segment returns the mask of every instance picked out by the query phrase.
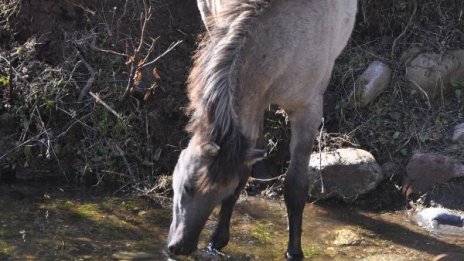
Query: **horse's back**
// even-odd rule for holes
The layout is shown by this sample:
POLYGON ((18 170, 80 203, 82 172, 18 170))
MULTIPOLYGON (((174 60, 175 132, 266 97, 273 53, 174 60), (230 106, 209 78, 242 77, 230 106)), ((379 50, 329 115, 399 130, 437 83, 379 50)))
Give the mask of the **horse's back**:
POLYGON ((244 81, 244 96, 250 97, 250 92, 269 98, 267 102, 280 104, 291 102, 298 106, 315 93, 322 93, 326 87, 316 88, 330 76, 334 62, 345 46, 353 28, 357 6, 357 0, 293 0, 287 1, 277 0, 271 2, 269 9, 256 21, 256 25, 251 30, 245 53, 244 64, 242 68, 242 76, 248 81, 244 81))

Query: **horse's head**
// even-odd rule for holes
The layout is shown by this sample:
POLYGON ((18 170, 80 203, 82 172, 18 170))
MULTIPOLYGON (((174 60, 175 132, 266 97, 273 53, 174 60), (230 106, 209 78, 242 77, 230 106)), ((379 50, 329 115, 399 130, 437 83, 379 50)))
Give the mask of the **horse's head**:
POLYGON ((249 165, 265 156, 265 151, 253 149, 250 149, 246 154, 246 159, 242 166, 237 166, 234 176, 230 177, 226 184, 203 184, 204 180, 209 174, 209 168, 220 152, 220 147, 214 143, 210 142, 206 143, 198 143, 194 138, 190 142, 187 148, 182 151, 179 158, 173 174, 173 189, 174 193, 173 204, 173 215, 168 240, 168 247, 171 253, 176 254, 189 254, 196 250, 200 233, 209 216, 216 205, 234 193, 238 187, 240 179, 240 172, 249 165))

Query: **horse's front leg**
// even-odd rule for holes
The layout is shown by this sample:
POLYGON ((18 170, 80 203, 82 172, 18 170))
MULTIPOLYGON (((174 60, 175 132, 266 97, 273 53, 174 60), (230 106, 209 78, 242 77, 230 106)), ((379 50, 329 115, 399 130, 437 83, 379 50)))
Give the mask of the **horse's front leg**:
POLYGON ((220 211, 219 215, 219 219, 208 246, 209 250, 220 250, 228 244, 230 236, 230 222, 233 210, 234 207, 239 197, 241 192, 245 186, 250 174, 250 171, 248 167, 243 167, 244 171, 242 172, 243 176, 241 177, 239 185, 233 194, 228 197, 222 202, 220 211))
POLYGON ((291 123, 291 141, 290 145, 291 159, 290 165, 285 178, 284 187, 284 197, 288 215, 289 229, 289 240, 286 255, 287 259, 292 260, 298 260, 303 258, 303 254, 301 246, 302 218, 304 207, 307 201, 309 185, 308 173, 309 169, 309 159, 312 148, 314 137, 321 120, 322 112, 322 96, 316 99, 306 110, 290 111, 289 115, 291 123))

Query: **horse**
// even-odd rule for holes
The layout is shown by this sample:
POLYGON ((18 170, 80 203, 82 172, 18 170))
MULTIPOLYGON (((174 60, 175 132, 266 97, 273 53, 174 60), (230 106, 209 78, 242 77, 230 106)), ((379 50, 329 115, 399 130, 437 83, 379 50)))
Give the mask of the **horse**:
POLYGON ((209 32, 213 24, 214 24, 215 16, 221 13, 223 8, 224 8, 226 1, 227 0, 218 0, 214 1, 210 0, 197 0, 197 5, 200 12, 201 17, 206 28, 208 32, 209 32))
POLYGON ((219 251, 229 243, 230 221, 234 206, 250 175, 252 165, 266 156, 266 151, 255 147, 262 131, 264 113, 270 104, 278 105, 286 111, 291 124, 290 163, 284 181, 284 199, 288 214, 289 238, 285 255, 290 261, 303 258, 301 243, 303 209, 306 203, 309 185, 309 160, 314 138, 322 118, 323 94, 329 82, 335 61, 347 44, 353 28, 357 10, 357 0, 196 0, 208 33, 204 37, 194 58, 194 63, 188 79, 188 94, 190 102, 187 111, 190 118, 187 129, 191 136, 189 143, 181 152, 173 173, 173 213, 168 238, 168 250, 175 255, 186 255, 196 250, 200 233, 213 209, 220 204, 219 219, 209 242, 208 249, 219 251))

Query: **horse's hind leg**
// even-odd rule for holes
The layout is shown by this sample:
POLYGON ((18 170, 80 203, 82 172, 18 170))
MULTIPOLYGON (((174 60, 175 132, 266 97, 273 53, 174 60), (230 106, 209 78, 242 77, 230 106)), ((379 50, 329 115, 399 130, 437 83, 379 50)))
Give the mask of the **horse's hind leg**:
POLYGON ((309 159, 312 148, 314 137, 321 120, 322 114, 322 95, 318 95, 307 108, 296 111, 289 111, 289 116, 291 123, 291 141, 290 146, 291 160, 289 168, 287 172, 284 184, 284 197, 287 209, 289 225, 289 240, 286 255, 288 259, 301 259, 303 256, 301 245, 302 220, 303 210, 308 196, 309 182, 308 176, 309 166, 309 159))
POLYGON ((241 179, 238 187, 233 194, 224 200, 221 205, 218 222, 210 240, 208 247, 211 250, 220 250, 228 244, 230 236, 230 221, 232 214, 234 206, 238 199, 242 190, 247 182, 250 172, 249 168, 244 166, 243 169, 243 175, 241 179))

